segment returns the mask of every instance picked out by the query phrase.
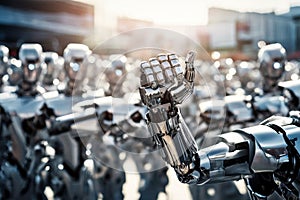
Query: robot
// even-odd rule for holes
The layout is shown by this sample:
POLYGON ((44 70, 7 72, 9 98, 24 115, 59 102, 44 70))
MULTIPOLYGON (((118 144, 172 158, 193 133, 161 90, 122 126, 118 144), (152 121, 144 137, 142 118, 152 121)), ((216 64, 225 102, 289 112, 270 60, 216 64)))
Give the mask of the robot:
MULTIPOLYGON (((142 156, 146 154, 141 152, 137 149, 143 149, 143 151, 152 151, 154 146, 145 139, 143 141, 143 136, 138 134, 136 129, 131 131, 126 130, 127 125, 123 127, 123 125, 118 124, 116 133, 114 134, 116 127, 112 127, 106 128, 110 133, 111 137, 113 135, 121 141, 116 141, 115 145, 121 148, 126 150, 124 151, 133 152, 138 155, 128 154, 133 159, 140 174, 139 192, 141 200, 152 199, 157 199, 160 192, 166 193, 165 188, 169 181, 166 174, 167 170, 167 167, 163 168, 155 167, 161 165, 161 162, 157 162, 159 154, 153 155, 142 156), (128 135, 136 135, 133 137, 128 137, 128 135), (150 165, 154 168, 147 169, 150 165), (145 148, 140 148, 141 145, 145 148), (124 137, 127 139, 120 139, 124 137), (159 179, 156 177, 162 177, 159 179)), ((109 59, 110 63, 104 72, 105 78, 106 83, 108 83, 107 87, 105 87, 105 96, 110 96, 117 99, 121 97, 125 99, 129 97, 125 95, 130 95, 132 94, 129 88, 126 88, 126 84, 127 78, 131 81, 133 80, 129 76, 133 74, 127 74, 126 64, 130 63, 124 55, 115 55, 111 55, 109 59)), ((122 188, 122 186, 125 182, 125 178, 122 178, 122 182, 115 184, 114 188, 122 188)), ((116 117, 120 111, 116 112, 112 112, 106 116, 111 116, 112 119, 116 117)), ((140 101, 135 106, 131 106, 135 108, 129 110, 141 109, 140 101)), ((123 172, 118 172, 114 173, 112 168, 109 170, 113 172, 113 174, 120 174, 120 177, 124 177, 123 172)), ((135 84, 135 82, 129 82, 131 86, 135 84)), ((138 79, 137 82, 138 85, 138 79)))
POLYGON ((2 45, 0 45, 0 86, 4 85, 3 84, 3 80, 2 79, 5 74, 7 74, 7 71, 9 59, 9 50, 6 46, 2 45))
POLYGON ((43 50, 41 45, 36 43, 37 44, 26 43, 21 45, 19 52, 19 59, 20 59, 22 63, 22 67, 23 75, 21 83, 18 85, 18 89, 16 92, 19 97, 26 96, 35 96, 39 94, 40 92, 38 89, 37 84, 39 80, 41 73, 42 70, 41 65, 42 61, 41 57, 43 50))
POLYGON ((268 93, 276 91, 278 83, 281 77, 282 77, 285 70, 285 65, 287 61, 286 55, 286 51, 281 44, 277 43, 273 43, 275 44, 270 44, 262 47, 259 51, 258 54, 259 70, 263 78, 263 89, 264 93, 268 93))
POLYGON ((8 85, 13 87, 18 85, 22 80, 23 73, 22 68, 22 64, 20 60, 15 59, 11 59, 9 62, 9 66, 7 70, 8 78, 8 85))
MULTIPOLYGON (((88 47, 82 44, 69 44, 64 51, 65 69, 68 79, 67 85, 63 93, 65 97, 71 99, 73 104, 72 109, 73 111, 77 107, 81 108, 98 107, 101 109, 107 107, 103 104, 109 103, 109 100, 102 96, 100 105, 97 104, 97 94, 92 91, 87 91, 97 86, 95 85, 91 85, 89 81, 96 81, 97 77, 95 77, 99 71, 97 59, 99 59, 97 55, 92 54, 88 47)), ((85 143, 86 147, 90 146, 92 152, 105 160, 110 160, 114 163, 115 160, 118 164, 116 165, 122 169, 123 161, 119 160, 119 152, 114 150, 110 144, 106 144, 103 140, 103 136, 107 134, 107 132, 112 132, 110 125, 107 130, 102 127, 100 135, 88 137, 79 135, 74 138, 68 134, 64 134, 59 137, 61 142, 66 149, 72 144, 73 151, 81 152, 84 148, 82 142, 85 143), (96 145, 94 139, 97 138, 98 143, 96 145)), ((94 163, 94 168, 103 170, 99 173, 97 172, 95 176, 97 191, 100 191, 103 199, 123 199, 122 187, 126 180, 124 170, 117 170, 113 168, 108 168, 102 163, 97 161, 102 160, 93 159, 94 163)), ((71 159, 76 153, 66 152, 63 158, 68 161, 70 166, 75 169, 77 165, 77 158, 71 159)), ((99 124, 103 123, 99 118, 99 124)), ((90 122, 85 122, 85 127, 88 123, 90 122)), ((80 131, 74 130, 78 133, 80 131)))
POLYGON ((109 87, 105 92, 105 96, 121 97, 125 94, 122 88, 122 85, 125 80, 127 71, 126 70, 126 64, 127 58, 123 55, 117 55, 117 58, 112 60, 111 62, 111 66, 105 70, 106 81, 109 83, 109 87))
MULTIPOLYGON (((205 122, 201 125, 205 128, 199 129, 199 130, 195 137, 197 138, 203 135, 208 130, 208 126, 203 126, 215 122, 215 124, 219 124, 216 129, 223 128, 223 131, 228 131, 235 128, 238 125, 242 127, 259 122, 268 117, 275 114, 288 115, 289 110, 288 106, 283 99, 283 89, 280 85, 285 84, 279 82, 281 77, 283 77, 286 60, 286 50, 278 43, 267 45, 258 51, 259 71, 261 75, 262 83, 261 89, 257 88, 248 95, 239 94, 226 96, 222 99, 211 101, 204 101, 199 104, 200 110, 200 122, 205 122)), ((214 129, 213 124, 210 129, 214 129)), ((242 77, 240 78, 247 79, 242 77)))
MULTIPOLYGON (((22 66, 23 76, 16 92, 19 96, 12 98, 14 101, 1 100, 1 105, 5 108, 1 115, 4 120, 7 115, 7 120, 3 121, 1 128, 6 128, 3 132, 7 134, 12 138, 7 140, 12 144, 7 146, 11 147, 12 156, 7 156, 1 167, 0 173, 3 179, 12 180, 4 182, 3 189, 0 193, 6 198, 35 198, 40 199, 44 198, 43 192, 46 187, 50 187, 56 198, 87 199, 97 199, 97 195, 91 174, 86 168, 85 161, 89 159, 83 152, 83 146, 75 131, 73 131, 70 126, 75 121, 69 122, 64 127, 62 124, 56 125, 60 128, 55 131, 51 130, 55 124, 53 124, 60 116, 72 113, 72 102, 73 98, 65 95, 58 95, 48 98, 42 95, 38 90, 38 83, 41 72, 41 59, 42 49, 40 45, 36 44, 23 44, 20 49, 20 58, 22 62, 22 66), (51 114, 43 112, 48 110, 52 110, 51 114), (44 150, 50 148, 50 154, 44 150), (44 157, 47 157, 46 161, 42 161, 44 157), (9 159, 14 160, 11 163, 9 159), (29 169, 25 168, 29 166, 29 169)), ((69 69, 69 77, 75 77, 74 73, 69 69)), ((76 100, 83 100, 81 97, 76 100)))
POLYGON ((42 55, 43 62, 42 65, 42 70, 43 68, 42 75, 42 79, 41 83, 46 90, 49 91, 57 90, 57 87, 58 89, 60 83, 59 76, 62 72, 63 70, 60 61, 61 61, 60 58, 56 52, 44 52, 42 55))
POLYGON ((68 81, 64 92, 66 96, 76 95, 80 95, 83 93, 82 88, 82 84, 85 79, 86 72, 87 68, 83 67, 84 59, 85 59, 91 54, 91 50, 86 45, 82 44, 75 43, 72 43, 68 44, 64 51, 63 56, 65 60, 65 64, 64 65, 66 74, 68 78, 68 81))
POLYGON ((195 72, 193 64, 195 53, 190 51, 186 58, 186 68, 184 73, 181 65, 179 64, 177 56, 173 54, 165 55, 159 55, 155 62, 151 61, 141 63, 141 80, 140 95, 143 102, 148 107, 147 120, 148 128, 162 157, 175 171, 179 180, 184 183, 191 184, 212 184, 234 180, 245 179, 250 196, 254 199, 265 199, 276 191, 283 199, 299 199, 299 194, 293 183, 296 179, 298 175, 300 158, 299 153, 300 147, 299 136, 299 113, 294 114, 289 117, 272 117, 267 119, 257 126, 250 127, 222 134, 210 139, 211 142, 199 150, 195 141, 190 131, 181 116, 178 106, 192 94, 193 89, 195 72))

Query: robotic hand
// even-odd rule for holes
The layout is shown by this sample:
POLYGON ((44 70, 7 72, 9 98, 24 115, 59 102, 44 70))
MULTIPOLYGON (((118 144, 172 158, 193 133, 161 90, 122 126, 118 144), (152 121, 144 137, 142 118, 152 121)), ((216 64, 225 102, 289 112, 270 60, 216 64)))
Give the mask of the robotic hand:
POLYGON ((191 95, 193 91, 193 82, 195 74, 193 64, 195 53, 193 52, 189 52, 186 58, 186 67, 185 74, 177 56, 174 54, 165 55, 161 54, 154 58, 149 59, 149 62, 141 62, 141 82, 140 93, 142 101, 148 108, 149 112, 147 113, 148 127, 155 141, 156 146, 161 150, 162 156, 177 172, 182 179, 197 180, 193 177, 201 173, 195 165, 199 159, 197 152, 197 146, 185 123, 181 117, 180 112, 177 105, 181 103, 191 95))
POLYGON ((141 99, 148 109, 147 118, 147 122, 149 130, 154 139, 156 146, 160 147, 161 154, 164 160, 170 164, 175 170, 180 181, 184 183, 195 184, 215 183, 234 180, 245 179, 249 193, 254 199, 265 199, 275 191, 280 195, 286 199, 298 199, 299 195, 293 184, 299 173, 300 161, 299 151, 300 149, 300 125, 299 116, 283 117, 270 118, 259 125, 219 135, 214 138, 209 138, 211 141, 207 147, 203 147, 198 151, 197 146, 179 111, 178 106, 181 103, 192 93, 194 74, 193 63, 194 53, 190 52, 187 57, 186 62, 186 69, 184 73, 178 59, 174 54, 166 55, 160 55, 145 62, 141 62, 141 84, 140 91, 141 99))

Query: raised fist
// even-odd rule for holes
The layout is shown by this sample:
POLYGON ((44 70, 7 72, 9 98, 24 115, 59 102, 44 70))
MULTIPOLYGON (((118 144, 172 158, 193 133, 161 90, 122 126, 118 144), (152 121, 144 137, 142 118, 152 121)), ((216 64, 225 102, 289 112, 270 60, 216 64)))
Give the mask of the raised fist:
POLYGON ((193 81, 195 76, 194 65, 193 65, 195 54, 194 52, 190 51, 187 55, 185 62, 186 64, 185 73, 179 61, 177 56, 174 54, 160 54, 155 58, 150 58, 148 62, 144 60, 141 64, 141 83, 140 92, 141 98, 144 104, 149 108, 153 108, 159 105, 167 104, 171 104, 172 107, 183 102, 193 91, 193 81))
POLYGON ((186 66, 185 73, 176 55, 174 54, 165 55, 161 54, 154 58, 148 60, 150 61, 141 63, 141 82, 140 93, 142 101, 148 108, 147 117, 147 123, 149 131, 154 139, 156 147, 161 148, 162 158, 172 166, 178 168, 178 170, 184 170, 188 169, 188 164, 192 162, 193 156, 196 155, 197 147, 193 138, 184 122, 176 105, 182 103, 193 91, 195 73, 193 64, 195 53, 193 52, 189 52, 186 58, 186 66), (183 159, 186 163, 182 163, 183 159))

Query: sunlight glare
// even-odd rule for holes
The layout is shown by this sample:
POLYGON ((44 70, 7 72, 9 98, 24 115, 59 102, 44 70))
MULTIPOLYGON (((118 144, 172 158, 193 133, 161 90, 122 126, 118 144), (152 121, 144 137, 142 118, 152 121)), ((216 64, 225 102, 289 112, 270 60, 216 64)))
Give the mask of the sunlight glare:
POLYGON ((133 0, 121 1, 115 0, 107 1, 107 9, 113 12, 119 16, 125 16, 127 17, 152 21, 157 24, 166 25, 203 25, 207 23, 207 7, 205 1, 198 0, 176 1, 169 0, 161 1, 157 0, 147 1, 133 0))

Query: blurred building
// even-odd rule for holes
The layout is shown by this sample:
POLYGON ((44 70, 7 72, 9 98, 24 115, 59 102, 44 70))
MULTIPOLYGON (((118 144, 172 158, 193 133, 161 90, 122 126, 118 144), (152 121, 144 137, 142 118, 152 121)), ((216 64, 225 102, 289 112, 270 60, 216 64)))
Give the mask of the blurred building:
POLYGON ((291 7, 289 12, 285 14, 282 15, 293 20, 295 27, 295 31, 296 37, 295 35, 296 39, 295 46, 296 51, 300 51, 300 6, 296 6, 298 7, 291 7))
MULTIPOLYGON (((276 15, 273 13, 262 14, 258 13, 242 13, 235 11, 216 8, 209 8, 209 21, 207 27, 210 39, 209 44, 209 50, 215 50, 227 52, 242 52, 251 58, 256 58, 258 47, 257 45, 259 41, 264 41, 268 43, 280 42, 287 50, 288 53, 292 53, 296 51, 298 47, 297 42, 297 25, 296 19, 288 15, 276 15)), ((298 20, 298 27, 300 27, 300 20, 298 20)))
POLYGON ((17 51, 21 44, 25 42, 37 42, 41 44, 45 50, 51 50, 61 53, 67 44, 71 42, 81 42, 93 32, 94 24, 94 6, 90 4, 69 0, 12 0, 6 1, 2 0, 0 4, 0 43, 7 45, 10 49, 12 54, 17 54, 17 51))
POLYGON ((120 33, 129 31, 140 28, 152 27, 153 26, 153 22, 151 21, 135 19, 127 17, 118 17, 117 20, 117 32, 120 33))

